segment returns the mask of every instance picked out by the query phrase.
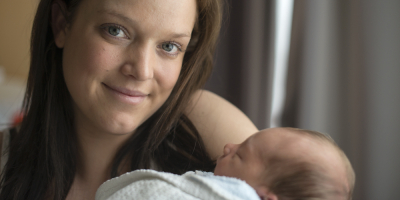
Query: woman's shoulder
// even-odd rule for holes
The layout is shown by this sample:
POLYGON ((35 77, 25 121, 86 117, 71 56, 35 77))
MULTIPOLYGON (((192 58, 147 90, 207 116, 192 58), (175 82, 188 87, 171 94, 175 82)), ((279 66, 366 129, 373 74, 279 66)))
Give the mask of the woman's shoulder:
POLYGON ((11 128, 0 130, 0 162, 5 150, 8 146, 10 141, 8 140, 10 140, 11 132, 14 132, 19 130, 19 127, 15 127, 11 128))
POLYGON ((248 117, 236 107, 226 100, 219 96, 209 91, 204 90, 200 90, 195 92, 190 101, 185 113, 195 126, 202 138, 208 151, 212 158, 216 158, 222 154, 222 149, 226 143, 240 143, 258 130, 248 117))
MULTIPOLYGON (((3 148, 4 144, 2 143, 6 142, 5 139, 8 139, 9 131, 9 129, 4 129, 0 130, 0 152, 2 156, 3 150, 3 148)), ((1 160, 1 156, 0 157, 0 161, 1 160)))
POLYGON ((8 160, 8 149, 7 151, 9 144, 11 135, 10 134, 18 129, 14 127, 14 128, 7 129, 3 130, 0 130, 0 174, 3 169, 5 165, 8 160))
POLYGON ((3 149, 3 145, 4 147, 3 143, 5 136, 6 135, 8 134, 8 130, 6 129, 4 130, 0 130, 0 170, 2 170, 2 165, 1 163, 3 153, 4 155, 3 149))
MULTIPOLYGON (((0 130, 0 153, 2 153, 2 149, 3 139, 4 132, 3 134, 4 130, 0 130)), ((0 156, 0 160, 1 162, 1 158, 0 156)))

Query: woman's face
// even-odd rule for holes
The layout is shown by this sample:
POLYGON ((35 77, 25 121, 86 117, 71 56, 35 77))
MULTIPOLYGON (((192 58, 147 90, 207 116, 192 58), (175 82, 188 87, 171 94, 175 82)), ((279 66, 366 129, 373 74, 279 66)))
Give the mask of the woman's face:
POLYGON ((74 103, 75 116, 78 130, 81 128, 115 134, 125 134, 133 131, 154 113, 166 100, 170 94, 179 76, 185 51, 188 44, 195 21, 196 11, 196 0, 83 0, 77 10, 72 22, 66 29, 65 35, 59 36, 57 46, 63 49, 63 70, 65 81, 74 103))

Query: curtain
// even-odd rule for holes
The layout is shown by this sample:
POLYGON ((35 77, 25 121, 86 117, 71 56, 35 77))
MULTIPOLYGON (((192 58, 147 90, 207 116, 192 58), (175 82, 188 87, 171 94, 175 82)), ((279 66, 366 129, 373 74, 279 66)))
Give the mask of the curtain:
MULTIPOLYGON (((400 122, 400 1, 396 0, 295 0, 286 88, 286 97, 280 125, 310 129, 330 134, 350 159, 356 173, 356 187, 352 198, 356 200, 373 200, 377 199, 390 200, 399 198, 400 172, 400 122)), ((259 129, 267 128, 270 114, 272 67, 274 20, 274 0, 265 1, 261 0, 237 1, 228 1, 230 6, 229 21, 226 20, 216 58, 215 71, 206 87, 227 99, 242 110, 256 125, 259 129)))
POLYGON ((262 129, 268 127, 270 104, 271 77, 269 77, 271 73, 271 59, 269 59, 273 49, 273 41, 271 40, 273 32, 273 21, 274 9, 273 11, 274 1, 256 0, 248 1, 236 0, 228 1, 226 16, 224 20, 216 55, 216 59, 214 71, 206 85, 206 89, 215 92, 229 101, 246 113, 258 128, 262 129))
POLYGON ((286 105, 282 120, 283 126, 292 126, 316 130, 329 133, 346 153, 353 165, 357 178, 354 199, 364 200, 385 199, 397 199, 400 194, 398 187, 400 183, 400 160, 397 154, 400 153, 400 88, 400 20, 400 1, 349 0, 333 1, 309 0, 305 1, 295 1, 291 47, 291 53, 289 62, 288 83, 286 105))

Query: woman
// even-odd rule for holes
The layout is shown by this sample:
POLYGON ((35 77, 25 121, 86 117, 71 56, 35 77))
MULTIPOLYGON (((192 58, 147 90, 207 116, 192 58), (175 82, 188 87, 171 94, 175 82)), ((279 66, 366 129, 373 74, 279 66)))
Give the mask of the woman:
POLYGON ((149 168, 181 174, 189 170, 212 170, 215 158, 222 154, 223 145, 229 142, 240 142, 258 130, 239 110, 212 93, 200 90, 211 71, 213 54, 221 22, 221 2, 216 0, 62 0, 41 0, 33 25, 31 49, 32 57, 24 105, 25 113, 24 119, 18 131, 12 130, 7 162, 2 177, 0 199, 93 199, 96 190, 101 183, 125 172, 141 168, 149 168))

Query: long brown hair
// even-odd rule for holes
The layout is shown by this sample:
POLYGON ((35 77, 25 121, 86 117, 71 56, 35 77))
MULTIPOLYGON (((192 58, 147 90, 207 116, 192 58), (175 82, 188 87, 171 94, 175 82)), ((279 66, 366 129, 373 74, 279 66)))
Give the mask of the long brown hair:
MULTIPOLYGON (((9 159, 2 173, 0 199, 59 199, 65 199, 72 184, 76 168, 77 149, 72 108, 72 100, 64 81, 62 69, 62 49, 57 48, 54 42, 54 38, 50 25, 52 0, 41 0, 34 21, 31 40, 31 59, 30 68, 23 108, 25 112, 24 119, 18 132, 12 136, 9 149, 9 159)), ((197 0, 197 18, 188 49, 184 57, 182 69, 177 82, 171 94, 162 107, 141 125, 137 129, 131 138, 121 147, 114 160, 112 169, 110 173, 112 177, 119 175, 118 169, 123 160, 129 159, 131 170, 142 168, 150 168, 153 162, 161 170, 179 174, 196 169, 211 171, 214 167, 214 163, 205 150, 204 145, 198 133, 193 125, 183 112, 192 94, 204 85, 212 70, 213 56, 221 24, 222 12, 222 4, 220 0, 197 0)), ((69 14, 66 20, 71 23, 81 0, 64 0, 69 14)))

